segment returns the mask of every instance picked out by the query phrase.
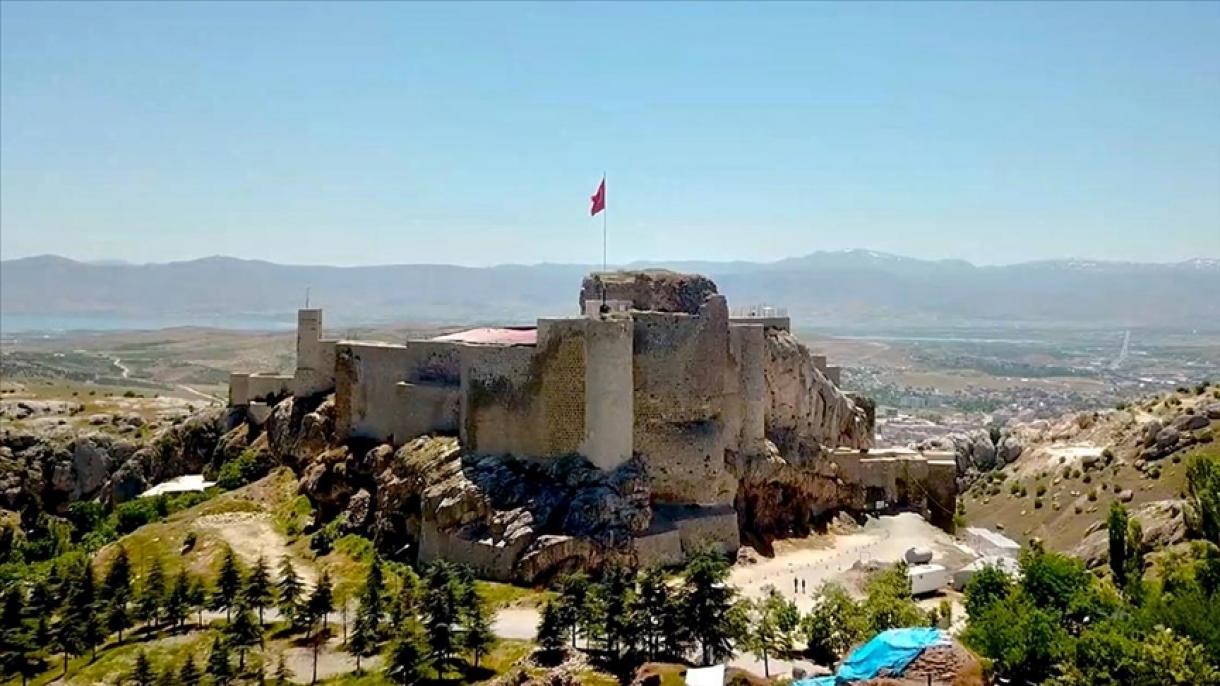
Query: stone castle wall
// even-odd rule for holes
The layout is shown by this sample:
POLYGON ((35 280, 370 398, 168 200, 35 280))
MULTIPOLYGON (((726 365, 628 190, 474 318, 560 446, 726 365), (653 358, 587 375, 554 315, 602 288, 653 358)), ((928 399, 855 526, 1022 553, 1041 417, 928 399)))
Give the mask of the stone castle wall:
POLYGON ((432 433, 452 434, 457 431, 460 400, 458 347, 452 343, 421 341, 403 345, 346 342, 337 343, 335 378, 336 425, 340 435, 396 443, 400 443, 420 435, 432 433))
POLYGON ((298 311, 297 346, 297 364, 294 383, 294 395, 301 397, 309 397, 329 392, 335 388, 336 341, 322 339, 322 309, 303 309, 298 311))

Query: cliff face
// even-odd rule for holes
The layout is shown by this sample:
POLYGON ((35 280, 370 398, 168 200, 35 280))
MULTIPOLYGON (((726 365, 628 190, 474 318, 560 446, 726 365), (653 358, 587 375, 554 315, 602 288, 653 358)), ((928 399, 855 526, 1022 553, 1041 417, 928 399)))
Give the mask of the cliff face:
POLYGON ((766 333, 766 364, 764 368, 766 387, 766 436, 783 454, 807 457, 817 454, 821 448, 846 447, 864 449, 873 446, 873 420, 867 406, 863 406, 836 387, 815 365, 809 349, 788 331, 769 329, 766 333))
POLYGON ((583 279, 580 296, 579 311, 584 311, 584 302, 601 299, 604 287, 606 300, 630 301, 634 310, 697 314, 708 296, 717 294, 716 284, 709 278, 696 274, 685 274, 662 270, 646 270, 642 271, 593 273, 583 279))

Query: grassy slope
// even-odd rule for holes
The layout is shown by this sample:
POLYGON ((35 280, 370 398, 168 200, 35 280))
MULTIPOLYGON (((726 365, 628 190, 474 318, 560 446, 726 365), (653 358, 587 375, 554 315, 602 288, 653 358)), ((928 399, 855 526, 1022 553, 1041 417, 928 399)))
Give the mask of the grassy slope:
MULTIPOLYGON (((1000 486, 1000 494, 988 496, 979 488, 973 488, 961 497, 966 509, 965 517, 967 525, 991 527, 1002 525, 1008 535, 1021 542, 1037 536, 1053 549, 1069 551, 1079 544, 1089 526, 1103 519, 1120 490, 1130 489, 1134 499, 1125 505, 1130 511, 1147 502, 1180 497, 1185 488, 1185 468, 1191 454, 1202 451, 1220 452, 1220 443, 1200 444, 1158 461, 1162 471, 1158 479, 1149 478, 1132 467, 1138 452, 1139 427, 1153 415, 1163 420, 1172 415, 1162 403, 1151 412, 1141 411, 1139 416, 1118 411, 1102 419, 1103 424, 1079 434, 1096 444, 1111 447, 1117 458, 1113 466, 1088 471, 1089 483, 1084 483, 1085 473, 1075 478, 1063 478, 1063 466, 1053 459, 1044 467, 1030 470, 1026 454, 1003 470, 1006 479, 1000 486), (1015 482, 1025 486, 1027 495, 1023 498, 1010 493, 1010 485, 1015 482), (1038 485, 1046 487, 1041 508, 1034 507, 1038 485), (1093 490, 1097 495, 1096 501, 1090 501, 1087 496, 1093 490), (1047 475, 1039 480, 1038 473, 1046 471, 1047 475)), ((1198 399, 1178 394, 1188 405, 1216 402, 1209 393, 1198 399)), ((1212 433, 1220 433, 1220 422, 1212 421, 1212 433)))

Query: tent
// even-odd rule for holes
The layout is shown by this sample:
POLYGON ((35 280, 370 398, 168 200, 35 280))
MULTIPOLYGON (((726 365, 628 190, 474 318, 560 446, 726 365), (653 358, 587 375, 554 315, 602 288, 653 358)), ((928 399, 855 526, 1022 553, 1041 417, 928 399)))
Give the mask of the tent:
POLYGON ((948 635, 940 629, 923 627, 891 629, 880 633, 872 639, 853 650, 841 664, 836 675, 801 680, 794 682, 793 686, 837 686, 857 681, 876 678, 884 672, 893 675, 900 675, 927 647, 949 644, 948 635))

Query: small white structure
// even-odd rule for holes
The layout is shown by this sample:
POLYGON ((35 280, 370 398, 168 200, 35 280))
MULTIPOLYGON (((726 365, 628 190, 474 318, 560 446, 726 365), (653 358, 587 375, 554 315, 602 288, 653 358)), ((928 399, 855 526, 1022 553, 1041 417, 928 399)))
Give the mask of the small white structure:
POLYGON ((963 567, 953 574, 953 588, 962 592, 971 578, 979 571, 986 567, 994 567, 1001 570, 1014 579, 1019 578, 1020 574, 1019 562, 1014 558, 1006 556, 985 556, 977 559, 963 567))
POLYGON ((691 668, 687 670, 685 680, 686 686, 724 686, 725 680, 725 665, 721 664, 707 667, 697 668, 691 668))
POLYGON ((912 595, 918 596, 933 593, 946 586, 950 580, 950 575, 945 567, 935 564, 909 565, 907 574, 910 581, 912 595))
POLYGON ((1004 535, 988 529, 976 527, 971 527, 964 530, 963 537, 964 543, 981 556, 988 557, 1009 557, 1015 559, 1019 556, 1021 545, 1004 535))
POLYGON ((167 494, 190 492, 202 492, 216 483, 205 481, 203 474, 191 474, 177 477, 156 485, 141 493, 139 497, 149 497, 167 494))

